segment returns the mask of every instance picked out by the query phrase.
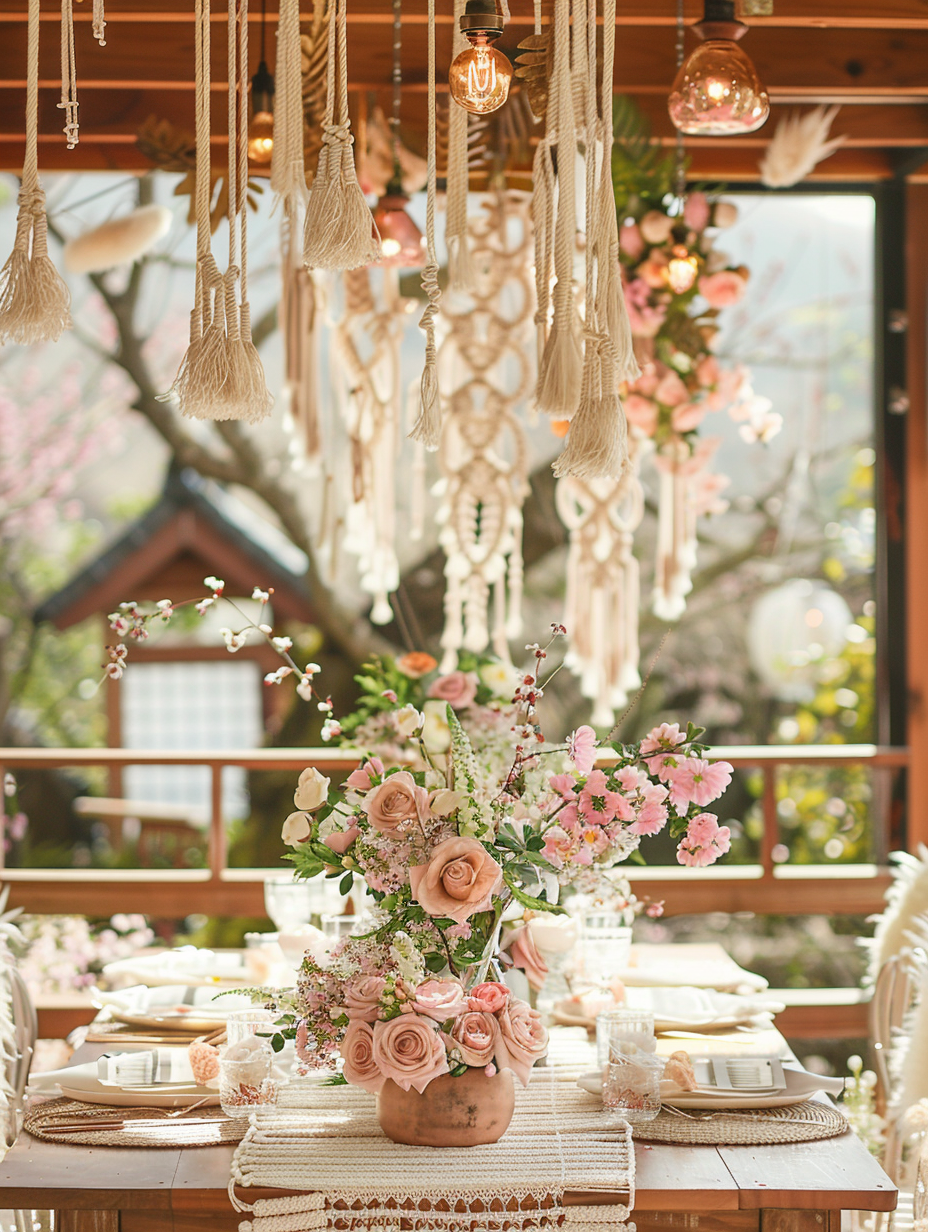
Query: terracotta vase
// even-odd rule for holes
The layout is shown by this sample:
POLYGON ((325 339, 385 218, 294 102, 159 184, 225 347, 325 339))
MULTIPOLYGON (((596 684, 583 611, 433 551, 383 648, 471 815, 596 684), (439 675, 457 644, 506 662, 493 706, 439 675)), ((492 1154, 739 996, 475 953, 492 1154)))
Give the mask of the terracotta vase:
POLYGON ((443 1075, 430 1082, 421 1095, 412 1088, 407 1092, 389 1079, 377 1096, 378 1120, 385 1134, 396 1143, 437 1147, 462 1147, 496 1142, 505 1132, 512 1119, 515 1103, 512 1071, 502 1070, 490 1078, 479 1068, 468 1068, 465 1074, 458 1077, 443 1075))

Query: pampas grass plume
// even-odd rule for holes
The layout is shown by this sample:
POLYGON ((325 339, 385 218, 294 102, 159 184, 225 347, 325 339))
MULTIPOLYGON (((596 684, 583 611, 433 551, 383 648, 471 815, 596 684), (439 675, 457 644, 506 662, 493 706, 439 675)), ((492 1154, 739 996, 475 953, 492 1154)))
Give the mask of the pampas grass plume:
POLYGON ((67 270, 74 274, 101 273, 121 265, 132 263, 150 250, 169 230, 173 216, 167 207, 155 204, 140 206, 123 217, 110 220, 68 241, 64 247, 64 263, 67 270))

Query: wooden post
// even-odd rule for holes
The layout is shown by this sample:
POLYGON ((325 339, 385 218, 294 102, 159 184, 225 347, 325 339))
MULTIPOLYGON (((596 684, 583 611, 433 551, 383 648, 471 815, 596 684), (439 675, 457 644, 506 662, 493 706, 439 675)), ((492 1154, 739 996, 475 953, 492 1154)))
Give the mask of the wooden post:
POLYGON ((908 741, 909 750, 907 847, 913 851, 919 842, 928 843, 928 443, 926 398, 928 330, 928 184, 918 183, 907 187, 906 275, 907 279, 907 373, 909 408, 907 418, 906 459, 906 500, 905 519, 908 530, 906 549, 907 594, 906 599, 906 633, 908 692, 908 741))

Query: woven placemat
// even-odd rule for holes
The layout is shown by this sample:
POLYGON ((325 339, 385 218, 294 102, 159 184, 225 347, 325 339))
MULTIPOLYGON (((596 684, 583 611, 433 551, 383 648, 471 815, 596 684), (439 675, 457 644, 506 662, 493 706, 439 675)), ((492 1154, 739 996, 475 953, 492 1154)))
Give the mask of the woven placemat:
POLYGON ((64 1098, 56 1098, 31 1107, 26 1113, 23 1126, 30 1134, 45 1141, 97 1146, 171 1148, 205 1146, 240 1142, 248 1127, 248 1120, 225 1117, 217 1105, 195 1109, 188 1114, 189 1122, 183 1117, 169 1117, 155 1108, 131 1108, 97 1105, 64 1098), (48 1132, 47 1126, 63 1121, 79 1121, 88 1127, 68 1132, 48 1132), (123 1121, 121 1128, 93 1129, 94 1123, 110 1122, 123 1121))
POLYGON ((836 1136, 848 1131, 848 1120, 837 1110, 823 1103, 810 1101, 788 1107, 738 1112, 705 1112, 676 1110, 665 1106, 655 1120, 633 1127, 633 1136, 636 1140, 675 1144, 738 1145, 782 1144, 818 1140, 836 1136))

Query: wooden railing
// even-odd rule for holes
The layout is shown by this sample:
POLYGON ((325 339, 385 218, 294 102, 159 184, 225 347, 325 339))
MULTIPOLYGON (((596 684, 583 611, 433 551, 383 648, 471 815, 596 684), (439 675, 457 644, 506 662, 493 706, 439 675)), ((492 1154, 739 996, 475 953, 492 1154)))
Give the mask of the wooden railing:
MULTIPOLYGON (((275 749, 189 752, 116 749, 6 749, 0 749, 0 782, 4 771, 102 768, 110 770, 143 765, 208 767, 211 775, 211 802, 205 869, 0 869, 0 879, 10 886, 10 904, 34 912, 103 915, 119 911, 140 912, 159 918, 179 918, 195 912, 218 916, 263 916, 263 880, 269 870, 228 868, 222 804, 222 770, 230 766, 253 770, 298 772, 310 764, 335 777, 348 773, 358 760, 352 755, 329 749, 275 749)), ((867 745, 819 746, 727 746, 710 750, 709 757, 726 759, 736 767, 760 770, 763 775, 762 809, 763 831, 758 864, 722 864, 708 870, 631 867, 627 870, 637 892, 665 900, 668 914, 743 911, 780 914, 868 914, 879 909, 890 875, 882 864, 778 865, 773 858, 778 837, 776 777, 780 767, 862 767, 890 774, 908 765, 908 750, 867 745)), ((874 816, 874 827, 885 829, 882 818, 874 816)), ((277 827, 281 818, 266 818, 267 825, 277 827)))

